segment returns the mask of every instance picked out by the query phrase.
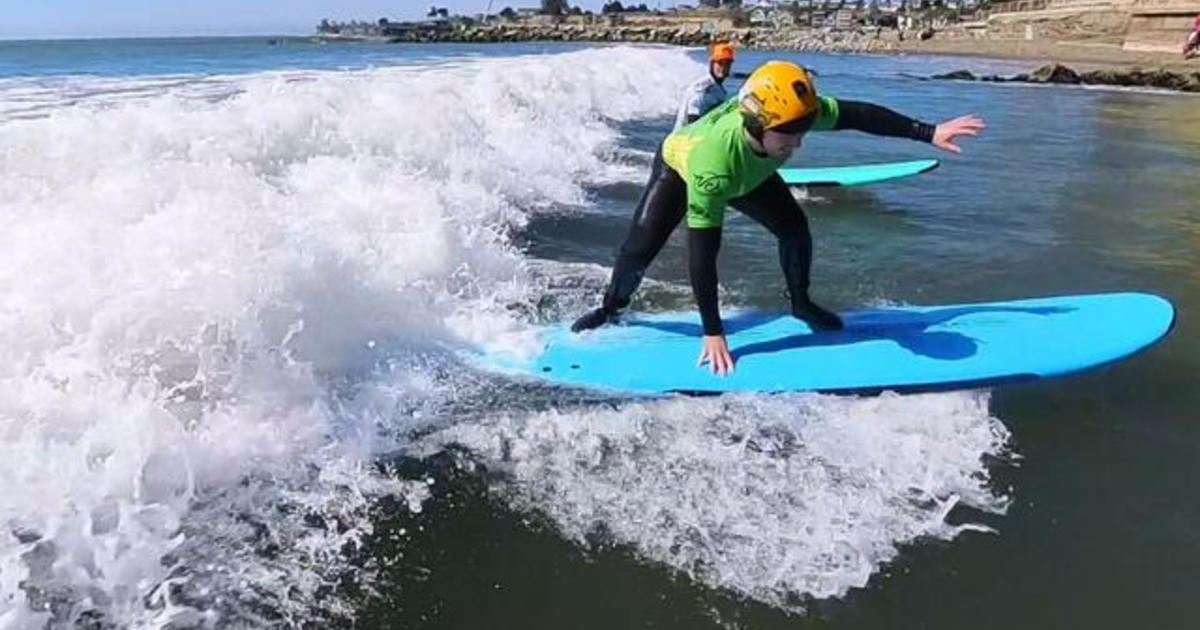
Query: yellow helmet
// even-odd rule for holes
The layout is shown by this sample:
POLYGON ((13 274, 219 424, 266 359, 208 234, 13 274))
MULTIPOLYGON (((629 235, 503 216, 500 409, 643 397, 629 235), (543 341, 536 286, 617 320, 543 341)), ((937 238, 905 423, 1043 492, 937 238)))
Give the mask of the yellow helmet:
POLYGON ((739 92, 739 104, 750 125, 759 129, 775 129, 799 121, 808 123, 779 130, 786 132, 801 132, 807 130, 819 108, 816 90, 809 73, 802 66, 782 61, 770 61, 755 70, 749 77, 739 92))

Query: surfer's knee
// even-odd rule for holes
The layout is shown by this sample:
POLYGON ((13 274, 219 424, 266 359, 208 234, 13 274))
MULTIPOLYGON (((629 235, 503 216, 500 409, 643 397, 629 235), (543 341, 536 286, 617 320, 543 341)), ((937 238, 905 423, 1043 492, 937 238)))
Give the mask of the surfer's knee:
POLYGON ((652 247, 645 243, 627 243, 621 247, 620 256, 623 260, 638 268, 644 268, 648 266, 652 260, 656 252, 652 247))
POLYGON ((776 235, 782 246, 798 249, 806 249, 811 247, 811 235, 808 229, 806 222, 801 219, 790 219, 783 225, 782 225, 776 235))

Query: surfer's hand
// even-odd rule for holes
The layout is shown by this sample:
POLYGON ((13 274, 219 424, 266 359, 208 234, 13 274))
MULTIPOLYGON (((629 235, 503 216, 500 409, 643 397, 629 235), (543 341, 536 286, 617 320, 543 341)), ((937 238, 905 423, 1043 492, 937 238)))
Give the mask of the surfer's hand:
POLYGON ((956 154, 962 154, 962 149, 954 141, 960 136, 976 136, 986 126, 982 118, 972 114, 959 117, 939 124, 935 129, 932 144, 938 148, 956 154))
POLYGON ((701 352, 698 360, 697 367, 709 362, 712 372, 722 376, 733 371, 734 367, 733 359, 729 351, 725 337, 721 335, 705 335, 701 352))

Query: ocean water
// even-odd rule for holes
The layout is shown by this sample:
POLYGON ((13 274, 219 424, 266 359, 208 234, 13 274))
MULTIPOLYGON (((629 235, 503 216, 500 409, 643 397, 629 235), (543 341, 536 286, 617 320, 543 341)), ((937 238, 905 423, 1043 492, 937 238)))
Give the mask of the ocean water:
MULTIPOLYGON (((994 73, 1024 70, 1011 62, 918 57, 742 54, 739 70, 777 56, 815 67, 822 92, 886 105, 931 121, 973 111, 990 125, 958 158, 912 142, 846 133, 814 135, 792 162, 817 166, 943 156, 943 167, 917 178, 869 188, 805 193, 816 242, 814 295, 835 306, 1003 299, 1071 292, 1137 289, 1163 293, 1180 308, 1177 329, 1161 346, 1128 361, 1075 378, 996 389, 920 396, 738 396, 650 400, 544 387, 471 371, 455 352, 488 343, 521 343, 538 323, 574 316, 595 302, 681 88, 705 70, 695 51, 658 47, 359 45, 251 38, 0 43, 0 408, 0 627, 744 628, 1191 627, 1198 607, 1187 585, 1200 563, 1194 532, 1200 332, 1188 319, 1199 301, 1200 102, 1191 96, 1137 91, 933 82, 918 77, 962 67, 994 73)), ((724 304, 781 307, 782 284, 770 236, 736 214, 727 225, 721 269, 724 304)), ((646 310, 690 307, 683 242, 672 238, 635 303, 646 310)))

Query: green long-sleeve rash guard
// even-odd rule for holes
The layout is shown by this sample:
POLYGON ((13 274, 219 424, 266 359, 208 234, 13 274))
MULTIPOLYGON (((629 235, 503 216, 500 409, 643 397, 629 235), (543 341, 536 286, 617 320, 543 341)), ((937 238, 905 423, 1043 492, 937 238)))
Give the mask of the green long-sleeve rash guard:
MULTIPOLYGON (((694 122, 669 135, 663 145, 663 160, 680 174, 687 186, 687 223, 690 228, 713 228, 722 226, 726 206, 730 200, 745 195, 759 186, 783 164, 785 160, 760 156, 752 150, 743 133, 743 120, 735 97, 694 122)), ((835 129, 839 115, 839 103, 834 97, 822 96, 818 98, 820 109, 812 131, 835 129)))

